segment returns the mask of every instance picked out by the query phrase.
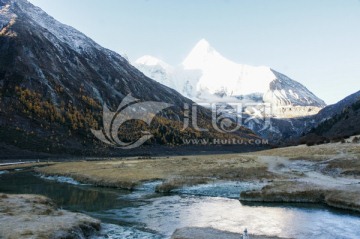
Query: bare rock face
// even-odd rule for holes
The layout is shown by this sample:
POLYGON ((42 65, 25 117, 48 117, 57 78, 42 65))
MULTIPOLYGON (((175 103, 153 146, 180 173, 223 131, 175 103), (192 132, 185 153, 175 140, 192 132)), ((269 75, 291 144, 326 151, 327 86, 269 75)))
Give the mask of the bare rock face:
POLYGON ((52 201, 46 197, 35 195, 14 195, 0 194, 0 238, 8 239, 23 238, 49 238, 53 239, 68 238, 72 238, 76 239, 85 238, 100 230, 100 221, 97 220, 83 214, 70 212, 57 209, 52 201))

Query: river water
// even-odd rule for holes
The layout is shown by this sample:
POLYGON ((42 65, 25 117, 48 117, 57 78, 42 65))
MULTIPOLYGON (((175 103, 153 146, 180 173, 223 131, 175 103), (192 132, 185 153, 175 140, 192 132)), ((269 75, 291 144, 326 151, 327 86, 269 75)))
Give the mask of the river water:
POLYGON ((217 182, 213 184, 180 189, 173 193, 167 195, 154 193, 155 187, 159 182, 152 182, 146 183, 132 192, 122 190, 96 187, 89 185, 83 185, 71 179, 63 177, 42 177, 31 172, 25 172, 18 171, 0 174, 0 192, 7 193, 21 193, 40 194, 50 197, 63 209, 84 213, 99 219, 103 222, 101 234, 92 239, 107 238, 139 238, 149 239, 154 238, 169 238, 175 229, 189 226, 204 227, 211 227, 222 230, 240 233, 246 228, 252 234, 275 236, 291 238, 318 239, 360 239, 360 215, 352 212, 332 209, 321 205, 301 204, 242 204, 237 199, 241 190, 263 187, 262 183, 254 183, 217 182))

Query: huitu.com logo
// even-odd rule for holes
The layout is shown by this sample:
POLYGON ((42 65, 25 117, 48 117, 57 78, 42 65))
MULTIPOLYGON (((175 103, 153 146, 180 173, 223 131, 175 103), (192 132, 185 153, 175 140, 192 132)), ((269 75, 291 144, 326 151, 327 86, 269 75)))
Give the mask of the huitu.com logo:
MULTIPOLYGON (((200 132, 206 132, 210 129, 200 128, 198 124, 198 109, 200 106, 206 108, 211 109, 212 115, 212 126, 217 132, 230 134, 239 130, 244 126, 251 128, 255 125, 261 125, 260 131, 267 129, 271 127, 270 116, 271 109, 269 104, 263 104, 221 103, 213 103, 195 104, 192 105, 184 104, 184 115, 183 130, 190 128, 200 132)), ((169 107, 174 105, 162 102, 149 101, 141 102, 133 97, 129 93, 123 100, 115 112, 110 111, 105 103, 103 107, 103 130, 97 130, 91 129, 92 133, 100 140, 106 144, 124 149, 133 149, 142 145, 153 136, 149 131, 141 131, 141 136, 138 140, 131 142, 124 142, 119 139, 119 128, 126 122, 132 120, 139 120, 145 122, 149 127, 156 114, 169 107)), ((202 144, 193 139, 188 142, 184 142, 184 144, 202 144)), ((236 141, 234 144, 254 144, 250 142, 245 143, 236 141)), ((221 142, 213 142, 209 144, 230 144, 221 142)))

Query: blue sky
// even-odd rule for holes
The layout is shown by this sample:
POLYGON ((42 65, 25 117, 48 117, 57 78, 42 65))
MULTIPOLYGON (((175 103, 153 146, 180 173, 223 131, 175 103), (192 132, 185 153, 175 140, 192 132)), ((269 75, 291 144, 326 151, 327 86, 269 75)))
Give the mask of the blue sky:
POLYGON ((334 103, 348 95, 360 90, 360 0, 301 0, 295 1, 283 0, 103 0, 29 0, 34 4, 40 7, 61 22, 73 26, 104 46, 121 54, 125 52, 132 61, 146 54, 153 55, 173 65, 180 64, 194 45, 202 38, 207 39, 214 48, 227 58, 239 63, 254 65, 266 65, 300 82, 329 104, 334 103))

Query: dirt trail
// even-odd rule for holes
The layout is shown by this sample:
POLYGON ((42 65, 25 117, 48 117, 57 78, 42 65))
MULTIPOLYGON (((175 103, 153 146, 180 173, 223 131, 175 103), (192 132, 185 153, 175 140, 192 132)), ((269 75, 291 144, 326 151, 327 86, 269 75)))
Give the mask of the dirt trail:
POLYGON ((321 186, 325 188, 337 188, 345 186, 355 186, 360 188, 360 179, 358 179, 347 177, 336 177, 324 174, 320 172, 320 169, 330 162, 330 161, 344 157, 344 153, 340 153, 332 158, 325 161, 317 162, 302 160, 290 160, 286 157, 270 156, 258 156, 258 161, 267 165, 268 165, 268 171, 277 175, 288 178, 290 180, 309 183, 321 186))

